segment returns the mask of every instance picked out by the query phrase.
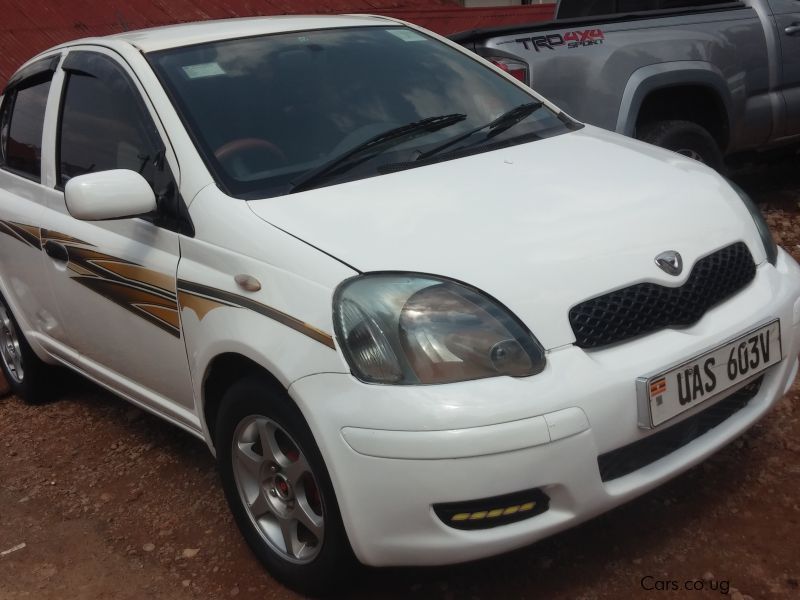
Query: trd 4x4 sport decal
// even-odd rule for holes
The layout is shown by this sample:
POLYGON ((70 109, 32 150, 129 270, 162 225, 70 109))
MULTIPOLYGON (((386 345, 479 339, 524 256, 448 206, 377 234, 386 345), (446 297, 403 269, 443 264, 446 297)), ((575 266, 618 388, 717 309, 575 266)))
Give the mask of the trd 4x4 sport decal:
POLYGON ((564 47, 572 49, 603 44, 605 38, 604 33, 601 29, 588 29, 584 30, 576 30, 563 33, 545 34, 502 42, 497 45, 510 44, 515 43, 520 44, 527 50, 534 50, 537 52, 544 50, 554 50, 564 47))

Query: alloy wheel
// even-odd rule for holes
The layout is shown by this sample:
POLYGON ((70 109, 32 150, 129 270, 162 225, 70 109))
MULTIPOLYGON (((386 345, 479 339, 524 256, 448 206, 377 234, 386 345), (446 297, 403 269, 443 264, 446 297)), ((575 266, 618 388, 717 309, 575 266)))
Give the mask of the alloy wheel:
POLYGON ((261 415, 251 415, 241 420, 234 433, 231 457, 234 477, 240 499, 252 523, 266 544, 288 561, 301 564, 311 562, 321 550, 324 537, 324 525, 323 508, 318 485, 310 465, 300 448, 287 431, 274 421, 261 415))
POLYGON ((705 164, 705 160, 703 159, 702 155, 695 150, 686 148, 676 150, 677 153, 688 157, 705 164))

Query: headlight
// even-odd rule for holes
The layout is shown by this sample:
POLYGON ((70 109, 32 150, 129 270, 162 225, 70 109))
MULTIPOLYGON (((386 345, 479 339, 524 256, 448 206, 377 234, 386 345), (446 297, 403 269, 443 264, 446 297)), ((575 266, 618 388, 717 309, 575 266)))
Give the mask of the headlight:
POLYGON ((544 350, 528 330, 502 305, 467 285, 426 275, 370 274, 348 280, 338 288, 334 302, 334 325, 338 341, 354 375, 365 382, 402 385, 456 382, 504 375, 519 377, 534 375, 545 369, 544 350))
POLYGON ((778 251, 778 247, 764 218, 757 205, 753 202, 745 191, 732 181, 728 181, 732 188, 737 192, 750 213, 754 221, 759 233, 766 252, 767 259, 772 265, 776 265, 778 251))

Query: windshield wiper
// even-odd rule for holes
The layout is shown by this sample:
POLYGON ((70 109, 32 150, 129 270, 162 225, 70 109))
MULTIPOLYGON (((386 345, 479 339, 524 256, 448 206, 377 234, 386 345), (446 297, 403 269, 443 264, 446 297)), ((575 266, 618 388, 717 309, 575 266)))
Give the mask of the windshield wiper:
POLYGON ((440 152, 468 138, 481 131, 488 129, 488 133, 480 141, 482 142, 490 139, 514 126, 545 105, 540 101, 535 101, 519 105, 507 111, 488 123, 473 129, 425 152, 418 155, 415 161, 423 160, 440 152))
POLYGON ((388 130, 369 139, 357 145, 340 155, 307 172, 290 182, 291 187, 287 193, 293 193, 311 188, 333 175, 350 169, 361 163, 369 156, 373 156, 380 153, 389 148, 419 136, 451 126, 466 119, 466 114, 454 113, 427 118, 388 130), (362 154, 368 155, 361 160, 352 160, 362 154))

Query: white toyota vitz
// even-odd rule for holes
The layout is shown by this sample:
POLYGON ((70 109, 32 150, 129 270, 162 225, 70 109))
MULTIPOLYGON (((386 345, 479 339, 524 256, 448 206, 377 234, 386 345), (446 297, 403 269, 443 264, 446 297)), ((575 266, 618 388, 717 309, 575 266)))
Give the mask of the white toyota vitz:
POLYGON ((23 65, 4 89, 0 114, 0 334, 3 371, 16 394, 34 403, 47 397, 50 365, 63 364, 204 440, 216 455, 227 500, 245 539, 273 575, 312 594, 329 590, 353 565, 435 565, 476 559, 525 546, 640 495, 701 461, 754 424, 793 383, 800 349, 800 267, 774 243, 762 217, 744 193, 712 170, 686 157, 578 123, 508 74, 439 36, 400 21, 369 16, 252 19, 184 25, 69 43, 47 51, 23 65))

